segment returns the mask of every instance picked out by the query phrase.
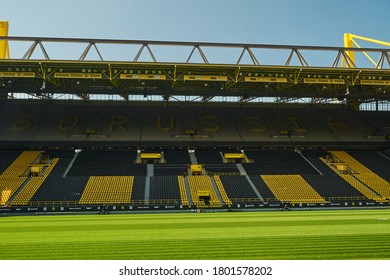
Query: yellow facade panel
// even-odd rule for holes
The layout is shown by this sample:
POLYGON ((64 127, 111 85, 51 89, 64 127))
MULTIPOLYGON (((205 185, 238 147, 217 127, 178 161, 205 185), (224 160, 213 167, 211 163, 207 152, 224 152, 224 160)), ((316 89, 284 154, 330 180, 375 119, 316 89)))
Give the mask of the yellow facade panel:
POLYGON ((166 80, 166 75, 162 74, 120 74, 120 79, 140 80, 166 80))
POLYGON ((210 192, 209 191, 205 191, 199 190, 197 192, 198 197, 204 196, 208 197, 206 196, 210 196, 210 192))
POLYGON ((141 153, 141 159, 161 159, 161 154, 159 153, 141 153))
POLYGON ((363 85, 381 85, 386 86, 390 85, 390 80, 362 80, 359 82, 363 85))
POLYGON ((304 83, 309 84, 345 84, 345 80, 343 79, 338 79, 314 78, 305 78, 304 81, 304 83))
POLYGON ((74 78, 81 79, 100 79, 102 78, 102 74, 100 73, 86 73, 68 72, 56 72, 58 73, 54 73, 54 78, 71 79, 76 79, 74 78))
POLYGON ((336 167, 338 171, 346 172, 347 170, 347 166, 344 164, 337 164, 336 167))
POLYGON ((248 77, 250 76, 244 78, 245 83, 246 82, 259 82, 276 83, 286 83, 288 82, 287 78, 281 77, 280 78, 276 77, 248 77))
POLYGON ((228 81, 228 77, 223 75, 184 75, 184 80, 187 81, 228 81))
POLYGON ((240 153, 225 153, 224 156, 225 159, 242 159, 244 158, 244 154, 240 153))
POLYGON ((191 172, 195 173, 202 172, 202 165, 198 164, 192 164, 190 168, 191 168, 191 172))
POLYGON ((35 72, 0 72, 0 77, 3 78, 35 78, 36 74, 35 72))

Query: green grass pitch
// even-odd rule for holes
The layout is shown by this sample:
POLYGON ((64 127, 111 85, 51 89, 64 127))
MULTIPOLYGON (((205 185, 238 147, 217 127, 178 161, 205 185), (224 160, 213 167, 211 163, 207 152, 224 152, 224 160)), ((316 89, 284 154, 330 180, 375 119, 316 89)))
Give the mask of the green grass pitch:
POLYGON ((97 259, 104 260, 109 259, 126 260, 159 259, 201 259, 205 260, 218 259, 339 259, 390 259, 390 209, 374 209, 370 210, 344 210, 269 212, 188 213, 99 215, 45 216, 26 216, 0 217, 0 259, 8 260, 15 259, 97 259))

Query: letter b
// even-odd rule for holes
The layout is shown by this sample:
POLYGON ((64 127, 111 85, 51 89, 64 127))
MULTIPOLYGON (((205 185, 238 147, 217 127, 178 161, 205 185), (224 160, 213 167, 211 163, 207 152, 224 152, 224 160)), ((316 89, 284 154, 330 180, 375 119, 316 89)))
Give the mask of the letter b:
POLYGON ((33 125, 33 116, 29 115, 21 115, 18 120, 15 121, 11 126, 9 130, 13 131, 17 131, 19 132, 24 131, 32 127, 33 125))

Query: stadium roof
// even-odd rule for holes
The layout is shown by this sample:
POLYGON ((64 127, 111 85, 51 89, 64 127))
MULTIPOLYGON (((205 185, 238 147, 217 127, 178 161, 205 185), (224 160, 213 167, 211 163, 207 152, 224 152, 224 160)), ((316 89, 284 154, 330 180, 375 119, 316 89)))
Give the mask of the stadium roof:
POLYGON ((168 101, 180 96, 196 96, 206 102, 216 97, 234 96, 244 103, 259 97, 272 97, 284 100, 301 98, 320 99, 345 99, 349 102, 358 104, 374 100, 390 100, 390 48, 354 48, 307 46, 214 43, 198 42, 177 42, 122 40, 15 37, 2 37, 3 41, 27 44, 31 45, 21 58, 9 58, 0 60, 0 96, 7 99, 10 93, 26 93, 39 98, 51 98, 56 94, 71 94, 87 100, 92 94, 119 95, 125 100, 130 100, 132 95, 159 96, 168 101), (48 49, 53 46, 57 53, 75 44, 80 45, 82 52, 73 59, 54 59, 48 49), (189 52, 185 59, 157 60, 156 50, 160 51, 167 47, 189 52), (134 59, 129 59, 130 50, 126 57, 107 60, 101 50, 110 45, 110 52, 116 52, 115 48, 136 48, 134 59), (374 66, 359 65, 349 57, 352 50, 357 57, 369 52, 378 60, 374 66), (211 50, 223 53, 227 50, 230 61, 219 57, 210 59, 205 50, 211 50), (279 62, 267 65, 269 56, 277 57, 279 62), (325 57, 325 61, 310 63, 317 57, 325 57), (346 67, 341 66, 342 61, 346 62, 346 67), (35 58, 39 52, 42 58, 35 58))

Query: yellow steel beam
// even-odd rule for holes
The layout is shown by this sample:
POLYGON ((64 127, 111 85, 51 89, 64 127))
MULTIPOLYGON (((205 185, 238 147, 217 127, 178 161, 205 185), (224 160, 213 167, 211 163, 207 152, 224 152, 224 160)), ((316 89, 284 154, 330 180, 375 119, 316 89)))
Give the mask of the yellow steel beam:
MULTIPOLYGON (((360 45, 353 39, 357 39, 372 43, 386 46, 390 46, 390 42, 387 42, 370 38, 357 35, 349 33, 345 33, 344 36, 344 47, 349 48, 354 48, 354 46, 361 48, 360 45)), ((356 66, 354 51, 345 51, 345 53, 352 61, 356 66)), ((364 51, 363 54, 376 66, 374 67, 378 67, 378 64, 364 51)), ((353 69, 353 65, 347 64, 344 58, 342 60, 342 67, 346 66, 353 69)))
MULTIPOLYGON (((4 40, 3 40, 1 41, 0 42, 0 59, 8 59, 10 58, 10 54, 9 50, 8 41, 4 40)), ((6 21, 0 21, 0 36, 8 36, 8 22, 6 21)))
MULTIPOLYGON (((367 52, 363 51, 363 53, 371 62, 371 64, 372 62, 374 66, 377 67, 377 63, 369 56, 367 52)), ((353 43, 359 48, 361 48, 359 44, 354 40, 352 38, 353 43)))
POLYGON ((383 41, 370 38, 356 35, 352 34, 348 34, 351 35, 351 38, 354 38, 362 40, 376 44, 378 44, 386 46, 390 46, 390 42, 387 42, 383 41))

